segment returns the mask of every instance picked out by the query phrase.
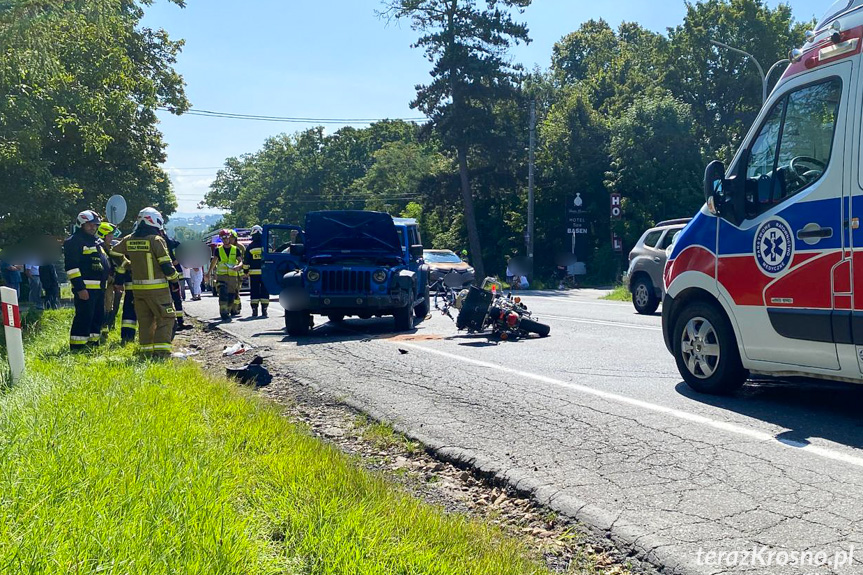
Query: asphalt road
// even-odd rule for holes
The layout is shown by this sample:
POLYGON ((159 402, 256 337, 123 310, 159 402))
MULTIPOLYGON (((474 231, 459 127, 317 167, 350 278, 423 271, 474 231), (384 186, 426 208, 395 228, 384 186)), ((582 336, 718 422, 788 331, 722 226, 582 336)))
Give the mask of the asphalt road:
MULTIPOLYGON (((285 335, 281 308, 274 301, 269 319, 238 319, 222 327, 231 334, 275 351, 272 357, 300 380, 310 382, 450 456, 499 475, 558 510, 576 518, 670 573, 863 573, 863 387, 838 384, 752 382, 732 398, 696 395, 684 385, 663 343, 659 316, 638 316, 628 303, 598 301, 594 296, 566 292, 525 296, 528 306, 553 328, 549 338, 499 343, 457 332, 452 321, 435 313, 409 334, 392 334, 392 319, 350 320, 334 325, 319 317, 311 336, 297 339, 285 335), (844 565, 842 550, 853 559, 844 565), (825 557, 831 565, 816 565, 825 557)), ((205 320, 218 320, 217 299, 207 296, 200 302, 186 302, 187 312, 205 320)))

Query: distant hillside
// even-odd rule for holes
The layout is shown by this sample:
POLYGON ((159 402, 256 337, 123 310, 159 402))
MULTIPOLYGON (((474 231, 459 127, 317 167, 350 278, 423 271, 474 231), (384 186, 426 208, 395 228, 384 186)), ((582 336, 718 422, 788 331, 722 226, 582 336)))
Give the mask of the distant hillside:
POLYGON ((210 230, 217 226, 222 219, 222 215, 216 214, 177 213, 171 216, 165 227, 169 236, 183 236, 176 239, 183 240, 197 239, 210 230))

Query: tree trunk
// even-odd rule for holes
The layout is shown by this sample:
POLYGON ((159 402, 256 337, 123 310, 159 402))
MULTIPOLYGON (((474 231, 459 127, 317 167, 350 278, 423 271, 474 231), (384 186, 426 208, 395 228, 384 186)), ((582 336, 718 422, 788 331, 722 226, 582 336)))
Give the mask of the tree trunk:
POLYGON ((480 240, 477 226, 469 177, 467 159, 467 152, 465 146, 461 145, 457 150, 461 184, 461 188, 464 205, 464 210, 470 249, 470 262, 475 270, 475 276, 479 285, 486 276, 483 263, 480 240))

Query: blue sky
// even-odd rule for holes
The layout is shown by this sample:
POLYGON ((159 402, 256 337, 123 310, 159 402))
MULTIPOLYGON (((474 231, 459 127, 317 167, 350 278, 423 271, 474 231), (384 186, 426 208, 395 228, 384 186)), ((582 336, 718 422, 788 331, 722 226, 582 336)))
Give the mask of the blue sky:
MULTIPOLYGON (((173 38, 187 41, 176 67, 187 83, 187 94, 195 109, 261 115, 322 118, 417 117, 408 105, 414 95, 414 85, 427 81, 429 65, 420 51, 409 47, 416 36, 407 23, 389 24, 374 14, 382 5, 376 0, 229 0, 188 0, 185 10, 162 0, 149 7, 144 25, 165 28, 173 38)), ((226 158, 256 151, 268 136, 305 129, 314 124, 274 123, 161 114, 161 129, 169 146, 166 167, 174 183, 181 212, 193 212, 226 158)), ((549 66, 553 43, 591 18, 603 18, 615 26, 622 21, 635 21, 656 32, 681 23, 685 10, 683 0, 620 0, 614 1, 536 0, 521 18, 529 25, 532 44, 515 48, 513 58, 528 68, 549 66)), ((831 2, 824 0, 789 0, 798 20, 822 15, 831 2)))

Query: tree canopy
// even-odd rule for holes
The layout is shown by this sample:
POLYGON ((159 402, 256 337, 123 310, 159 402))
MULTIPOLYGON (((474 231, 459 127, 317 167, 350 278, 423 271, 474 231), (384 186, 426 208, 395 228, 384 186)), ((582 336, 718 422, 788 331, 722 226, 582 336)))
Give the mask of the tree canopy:
POLYGON ((579 193, 590 214, 590 236, 578 239, 577 252, 596 281, 609 281, 622 267, 625 254, 612 254, 608 192, 623 194, 625 219, 613 227, 622 237, 627 251, 646 228, 663 219, 691 216, 701 204, 700 182, 705 164, 716 156, 728 160, 761 107, 761 80, 754 65, 746 58, 710 43, 715 39, 754 54, 766 70, 802 42, 808 23, 796 22, 788 5, 769 6, 764 0, 703 0, 687 3, 685 20, 662 35, 627 21, 614 28, 601 19, 585 22, 554 45, 549 68, 525 74, 507 55, 513 43, 528 41, 528 29, 513 16, 530 3, 525 0, 480 2, 476 0, 386 0, 383 15, 408 19, 419 35, 414 47, 423 50, 432 64, 430 83, 419 86, 412 105, 430 117, 424 126, 387 121, 364 128, 345 128, 329 136, 321 129, 270 138, 257 153, 228 160, 206 199, 208 204, 232 210, 228 221, 244 225, 262 221, 297 222, 308 209, 356 207, 418 217, 426 244, 460 250, 468 247, 473 261, 485 263, 489 273, 503 273, 506 255, 524 255, 527 203, 528 103, 538 103, 536 178, 536 269, 539 276, 550 276, 560 253, 572 250, 565 217, 567 200, 579 193))
MULTIPOLYGON (((144 8, 151 0, 112 0, 2 0, 0 8, 0 134, 0 246, 32 233, 61 233, 69 228, 76 213, 83 209, 103 210, 107 198, 116 193, 125 195, 132 213, 150 204, 169 214, 177 207, 170 181, 163 169, 165 143, 157 127, 156 109, 166 107, 179 114, 189 107, 182 78, 173 68, 183 42, 171 40, 166 32, 140 26, 144 8)), ((171 0, 182 8, 183 0, 171 0)))

